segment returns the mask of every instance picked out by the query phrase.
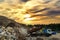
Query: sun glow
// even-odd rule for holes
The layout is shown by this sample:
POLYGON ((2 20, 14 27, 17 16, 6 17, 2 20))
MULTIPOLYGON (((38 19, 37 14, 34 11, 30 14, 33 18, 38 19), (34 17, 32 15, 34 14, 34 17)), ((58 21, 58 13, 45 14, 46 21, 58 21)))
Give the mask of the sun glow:
POLYGON ((30 14, 26 14, 25 16, 24 14, 24 18, 28 18, 32 16, 30 14))

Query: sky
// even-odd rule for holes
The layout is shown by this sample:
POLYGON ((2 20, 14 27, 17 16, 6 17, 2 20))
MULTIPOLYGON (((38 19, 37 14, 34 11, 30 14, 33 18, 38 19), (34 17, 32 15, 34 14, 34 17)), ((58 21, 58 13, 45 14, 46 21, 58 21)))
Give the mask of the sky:
POLYGON ((2 15, 12 19, 20 23, 29 24, 47 24, 56 23, 60 23, 60 0, 0 0, 0 15, 2 15))

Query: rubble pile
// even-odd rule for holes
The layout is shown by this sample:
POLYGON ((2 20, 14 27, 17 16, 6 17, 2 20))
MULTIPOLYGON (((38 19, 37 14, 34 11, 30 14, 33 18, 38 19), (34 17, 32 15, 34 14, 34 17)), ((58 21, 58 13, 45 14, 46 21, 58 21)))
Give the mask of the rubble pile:
POLYGON ((16 34, 13 28, 9 27, 5 28, 6 27, 0 27, 0 39, 3 40, 16 40, 16 34))
POLYGON ((22 28, 21 24, 18 23, 13 20, 7 18, 3 16, 0 16, 0 40, 23 40, 24 38, 25 33, 23 36, 22 33, 20 32, 21 26, 22 28))
POLYGON ((4 27, 4 26, 0 26, 0 40, 24 40, 25 37, 25 34, 24 34, 25 32, 23 31, 21 29, 22 33, 20 31, 21 28, 18 27, 11 27, 12 26, 4 27), (23 32, 24 32, 24 33, 23 32))

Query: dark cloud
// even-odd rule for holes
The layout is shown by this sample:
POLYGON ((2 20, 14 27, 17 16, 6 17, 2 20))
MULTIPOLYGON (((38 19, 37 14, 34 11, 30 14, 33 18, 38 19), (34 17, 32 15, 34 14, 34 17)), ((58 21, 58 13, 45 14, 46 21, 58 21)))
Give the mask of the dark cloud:
POLYGON ((60 10, 52 10, 48 11, 49 12, 45 15, 49 16, 53 16, 60 15, 60 10))
POLYGON ((47 9, 43 9, 36 12, 41 12, 45 11, 47 12, 45 14, 41 14, 33 15, 33 17, 36 16, 55 16, 60 15, 60 10, 51 10, 47 9), (46 10, 47 10, 48 11, 46 11, 46 10))
POLYGON ((26 2, 30 0, 21 0, 22 2, 26 2))
POLYGON ((31 16, 32 19, 33 17, 39 16, 44 18, 40 18, 40 19, 39 18, 35 20, 32 21, 39 21, 39 20, 57 19, 57 20, 60 20, 60 18, 54 17, 60 15, 60 10, 48 10, 48 9, 44 9, 37 12, 40 12, 40 11, 46 11, 46 14, 37 14, 37 15, 33 15, 33 16, 31 16), (46 16, 46 17, 43 17, 43 16, 46 16), (47 11, 46 10, 47 10, 47 11))
POLYGON ((33 9, 31 10, 33 14, 34 13, 45 11, 50 9, 49 8, 45 8, 43 9, 39 10, 41 9, 37 10, 33 9))
POLYGON ((44 3, 48 3, 52 1, 53 0, 44 0, 44 3))

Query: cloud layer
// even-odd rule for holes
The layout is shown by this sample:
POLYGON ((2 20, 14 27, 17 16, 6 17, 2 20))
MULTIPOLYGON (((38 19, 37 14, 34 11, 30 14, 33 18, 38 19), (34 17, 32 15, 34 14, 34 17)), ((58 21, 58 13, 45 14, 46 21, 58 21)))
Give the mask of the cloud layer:
POLYGON ((12 19, 20 23, 31 24, 45 24, 56 23, 60 23, 60 0, 0 0, 0 15, 2 15, 12 19), (23 17, 26 16, 28 17, 23 17), (29 16, 30 14, 30 18, 29 16), (29 15, 26 15, 27 14, 29 15))

